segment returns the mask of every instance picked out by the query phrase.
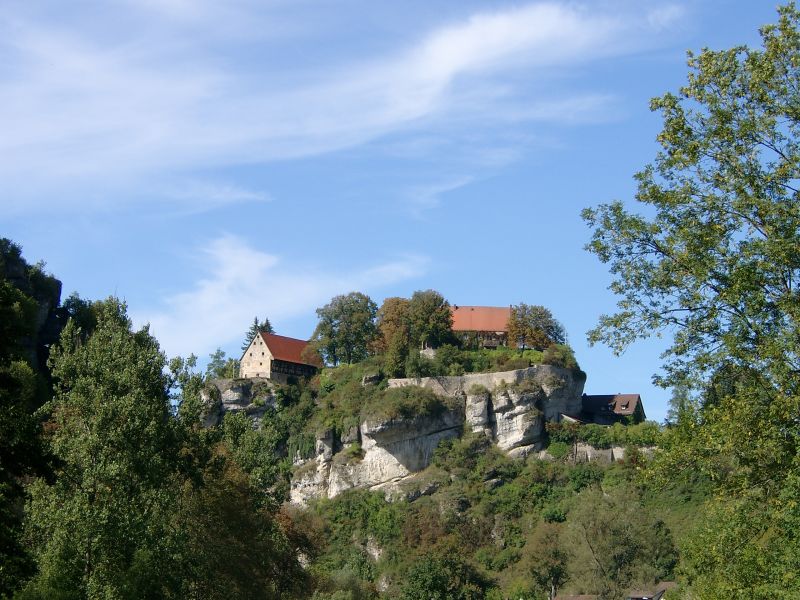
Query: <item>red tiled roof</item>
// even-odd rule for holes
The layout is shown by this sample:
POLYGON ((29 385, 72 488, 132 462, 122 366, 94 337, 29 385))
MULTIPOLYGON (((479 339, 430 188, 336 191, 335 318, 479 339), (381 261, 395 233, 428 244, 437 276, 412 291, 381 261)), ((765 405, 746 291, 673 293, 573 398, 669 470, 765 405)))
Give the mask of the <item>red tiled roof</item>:
POLYGON ((262 331, 261 336, 268 348, 274 359, 301 364, 309 364, 301 358, 302 353, 309 342, 280 335, 264 333, 262 331))
POLYGON ((626 416, 633 415, 637 406, 641 401, 640 394, 616 394, 612 395, 585 395, 583 401, 584 409, 593 412, 598 412, 607 407, 616 414, 622 416, 626 416))
POLYGON ((451 308, 453 320, 453 331, 476 331, 499 332, 507 332, 511 309, 510 307, 459 306, 454 306, 451 308))

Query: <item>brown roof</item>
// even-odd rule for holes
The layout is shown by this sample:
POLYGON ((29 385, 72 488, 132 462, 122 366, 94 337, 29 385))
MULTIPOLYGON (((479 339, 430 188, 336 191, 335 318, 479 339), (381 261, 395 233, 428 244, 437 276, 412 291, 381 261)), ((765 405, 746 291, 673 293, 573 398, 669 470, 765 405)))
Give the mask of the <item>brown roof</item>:
POLYGON ((262 331, 261 336, 268 348, 274 359, 301 364, 309 364, 300 357, 309 342, 280 335, 264 333, 262 331))
POLYGON ((639 394, 590 395, 583 394, 583 407, 586 412, 597 413, 609 410, 620 416, 626 416, 633 415, 638 404, 642 402, 639 394))
POLYGON ((453 320, 453 331, 476 331, 507 332, 511 309, 510 307, 459 306, 454 306, 451 308, 453 320))

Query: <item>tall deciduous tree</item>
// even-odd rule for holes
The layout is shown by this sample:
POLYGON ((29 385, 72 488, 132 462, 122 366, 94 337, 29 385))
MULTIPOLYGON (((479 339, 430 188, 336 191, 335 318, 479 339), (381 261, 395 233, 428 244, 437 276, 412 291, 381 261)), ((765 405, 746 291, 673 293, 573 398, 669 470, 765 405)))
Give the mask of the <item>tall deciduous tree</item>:
POLYGON ((566 340, 566 334, 563 325, 555 319, 550 310, 542 306, 521 303, 511 307, 508 325, 508 337, 510 345, 524 349, 531 348, 538 350, 543 350, 554 344, 564 344, 566 340))
POLYGON ((385 354, 385 367, 388 374, 394 377, 403 376, 404 368, 409 351, 411 328, 410 302, 407 298, 391 297, 385 299, 377 314, 377 323, 380 334, 378 338, 378 349, 385 354))
POLYGON ((358 292, 352 292, 346 295, 340 295, 333 298, 330 303, 316 310, 319 320, 312 339, 327 362, 334 365, 342 361, 348 363, 362 360, 368 356, 370 346, 377 335, 377 328, 375 322, 378 306, 365 294, 358 292))
POLYGON ((563 542, 562 535, 563 524, 549 523, 543 521, 539 523, 527 542, 524 563, 524 567, 539 589, 546 593, 548 600, 554 600, 560 587, 569 579, 568 565, 571 555, 568 546, 563 542))
POLYGON ((169 486, 175 467, 175 437, 169 413, 165 360, 154 338, 144 329, 133 333, 124 305, 113 299, 95 305, 97 328, 84 342, 74 321, 69 322, 51 356, 52 372, 57 384, 47 442, 60 463, 53 483, 38 479, 30 488, 29 531, 40 573, 27 591, 34 597, 70 590, 83 597, 129 597, 132 573, 139 568, 148 571, 152 580, 170 581, 165 560, 170 553, 167 515, 173 498, 169 486))
POLYGON ((573 543, 574 554, 570 570, 572 578, 578 586, 589 589, 606 599, 621 598, 632 585, 651 587, 657 582, 672 578, 674 568, 677 562, 677 555, 670 532, 664 523, 647 512, 638 501, 636 490, 632 488, 620 488, 605 492, 597 488, 589 488, 581 494, 576 507, 570 512, 568 523, 573 543))
POLYGON ((800 569, 800 531, 795 527, 778 531, 769 523, 800 522, 798 503, 787 502, 784 490, 798 480, 800 429, 800 304, 797 285, 800 280, 800 110, 800 14, 793 4, 779 9, 779 23, 761 28, 762 48, 739 47, 690 55, 688 85, 652 101, 652 108, 663 113, 664 127, 658 138, 662 148, 653 163, 637 174, 637 200, 647 207, 647 217, 630 212, 620 201, 583 212, 594 233, 588 249, 609 265, 614 278, 611 288, 621 297, 617 314, 603 316, 589 337, 622 352, 634 340, 664 331, 673 335, 662 383, 687 383, 706 388, 711 375, 723 368, 736 371, 736 385, 715 396, 713 403, 684 404, 672 434, 672 449, 662 456, 668 473, 687 468, 707 470, 718 484, 719 502, 730 502, 739 519, 719 519, 729 527, 707 531, 698 548, 706 548, 708 558, 695 564, 695 593, 700 597, 764 598, 800 596, 800 578, 788 575, 800 569), (776 568, 753 569, 753 563, 735 551, 714 558, 712 548, 741 548, 755 544, 776 568), (725 560, 724 577, 714 576, 725 560), (760 511, 747 520, 747 509, 760 511))
POLYGON ((423 347, 437 347, 452 340, 452 315, 449 302, 436 290, 415 291, 410 301, 409 309, 411 328, 411 338, 414 343, 423 347))

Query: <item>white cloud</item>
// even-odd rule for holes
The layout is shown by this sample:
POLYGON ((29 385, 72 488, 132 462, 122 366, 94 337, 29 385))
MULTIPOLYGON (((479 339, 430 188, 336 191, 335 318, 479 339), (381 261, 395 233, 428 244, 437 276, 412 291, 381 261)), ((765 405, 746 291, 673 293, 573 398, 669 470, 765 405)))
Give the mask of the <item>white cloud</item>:
POLYGON ((132 310, 134 321, 139 325, 149 322, 153 333, 159 340, 164 350, 169 356, 195 354, 203 357, 217 348, 239 340, 255 314, 268 316, 273 324, 279 326, 282 320, 309 314, 337 294, 358 290, 368 292, 390 284, 420 276, 425 268, 425 260, 413 255, 347 273, 332 273, 318 269, 298 269, 282 263, 279 257, 253 248, 236 236, 224 235, 210 242, 199 253, 208 274, 195 282, 192 288, 165 298, 161 307, 150 310, 132 310))
POLYGON ((173 183, 160 190, 155 190, 154 195, 159 195, 179 206, 181 214, 190 214, 242 203, 261 203, 270 202, 273 198, 267 193, 262 191, 250 189, 240 185, 222 182, 195 180, 189 180, 173 183))
POLYGON ((685 7, 677 4, 670 4, 653 8, 647 15, 647 24, 652 28, 658 31, 670 28, 676 23, 685 17, 686 13, 685 7))
MULTIPOLYGON (((435 123, 460 107, 473 117, 488 119, 516 113, 520 119, 567 120, 578 105, 592 96, 566 97, 535 113, 498 111, 497 78, 524 71, 528 81, 544 78, 547 70, 589 62, 646 43, 630 33, 649 19, 662 28, 673 13, 614 16, 569 5, 534 4, 481 13, 429 31, 417 43, 367 62, 332 61, 321 69, 300 65, 289 80, 275 67, 268 49, 254 42, 246 61, 236 43, 211 36, 212 27, 185 27, 185 23, 209 25, 222 18, 210 3, 170 2, 150 2, 149 19, 164 14, 163 21, 149 22, 137 10, 128 16, 119 4, 116 10, 92 14, 91 27, 74 18, 71 29, 39 16, 0 20, 0 150, 5 158, 0 167, 0 186, 9 190, 28 189, 31 195, 53 202, 42 186, 62 187, 80 191, 102 180, 103 189, 128 186, 154 174, 313 155, 350 147, 428 120, 435 123)), ((229 18, 239 23, 258 6, 239 2, 229 18)), ((61 193, 59 202, 78 202, 61 193)))
POLYGON ((420 217, 424 211, 438 207, 441 202, 441 196, 470 184, 475 180, 470 176, 462 176, 422 186, 418 186, 413 188, 407 192, 407 196, 412 213, 415 217, 420 217))

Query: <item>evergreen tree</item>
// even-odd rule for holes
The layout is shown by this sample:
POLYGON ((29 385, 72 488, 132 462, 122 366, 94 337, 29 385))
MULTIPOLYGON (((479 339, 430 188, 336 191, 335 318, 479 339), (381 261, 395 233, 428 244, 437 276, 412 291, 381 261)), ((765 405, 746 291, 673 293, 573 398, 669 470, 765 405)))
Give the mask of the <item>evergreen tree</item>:
POLYGON ((246 351, 256 336, 260 333, 264 333, 271 334, 275 332, 268 318, 265 317, 263 321, 259 321, 258 317, 256 316, 247 333, 246 333, 244 341, 241 348, 242 352, 246 351))

